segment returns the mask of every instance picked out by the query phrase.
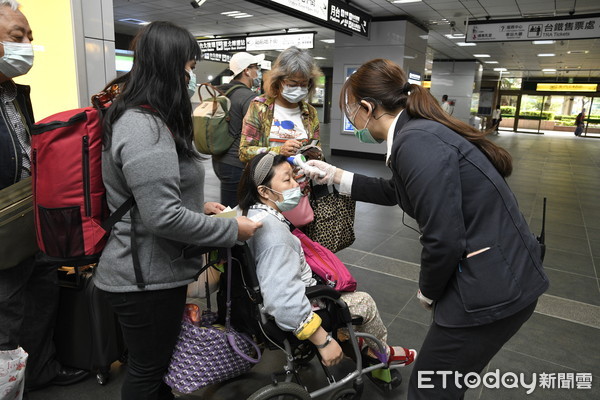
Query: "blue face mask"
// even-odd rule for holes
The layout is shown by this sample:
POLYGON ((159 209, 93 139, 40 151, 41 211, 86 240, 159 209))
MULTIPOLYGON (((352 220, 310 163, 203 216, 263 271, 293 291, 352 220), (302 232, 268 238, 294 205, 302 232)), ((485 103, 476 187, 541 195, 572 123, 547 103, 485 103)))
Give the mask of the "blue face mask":
POLYGON ((190 98, 196 93, 197 85, 196 80, 196 76, 194 72, 190 70, 185 70, 188 74, 190 79, 189 80, 187 90, 188 90, 188 94, 190 98))
POLYGON ((299 204, 302 194, 299 186, 294 188, 285 190, 281 192, 276 191, 270 188, 266 188, 283 196, 283 201, 274 201, 272 200, 277 207, 281 212, 288 211, 294 208, 299 204))

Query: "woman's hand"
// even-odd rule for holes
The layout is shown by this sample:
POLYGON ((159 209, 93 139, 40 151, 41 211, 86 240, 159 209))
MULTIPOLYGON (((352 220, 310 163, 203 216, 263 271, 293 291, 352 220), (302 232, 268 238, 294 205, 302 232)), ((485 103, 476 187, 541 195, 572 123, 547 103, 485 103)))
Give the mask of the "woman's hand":
POLYGON ((341 180, 341 176, 344 171, 334 166, 323 161, 315 160, 310 160, 306 162, 306 165, 316 168, 311 168, 305 170, 305 175, 315 183, 319 185, 326 184, 328 185, 339 184, 341 180), (318 172, 313 169, 317 169, 326 173, 324 176, 320 176, 318 172))
POLYGON ((292 139, 285 141, 284 143, 281 147, 280 150, 280 154, 288 157, 291 156, 296 155, 298 151, 301 147, 302 145, 300 141, 292 139))
POLYGON ((307 339, 312 343, 317 346, 317 350, 319 351, 322 361, 325 366, 331 366, 339 363, 344 359, 344 354, 339 344, 335 339, 328 337, 328 333, 324 330, 322 326, 318 326, 320 327, 307 339), (324 347, 320 348, 325 342, 329 342, 324 347))
POLYGON ((238 223, 238 234, 237 239, 240 241, 245 241, 252 237, 258 229, 262 228, 262 222, 256 222, 246 217, 242 216, 238 216, 236 219, 238 223))
POLYGON ((344 358, 344 354, 338 342, 333 338, 330 343, 325 347, 321 349, 318 349, 322 360, 322 363, 326 366, 332 366, 337 364, 341 362, 344 358))
POLYGON ((221 213, 226 207, 223 205, 219 203, 215 202, 208 202, 204 203, 204 213, 207 215, 212 215, 221 213))

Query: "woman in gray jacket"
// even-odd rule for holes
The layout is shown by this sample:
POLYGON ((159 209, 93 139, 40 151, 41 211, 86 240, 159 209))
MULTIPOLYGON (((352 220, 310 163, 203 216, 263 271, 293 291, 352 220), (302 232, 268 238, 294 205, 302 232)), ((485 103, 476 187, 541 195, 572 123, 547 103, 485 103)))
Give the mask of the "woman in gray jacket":
POLYGON ((387 164, 394 174, 390 180, 353 174, 320 161, 307 162, 327 172, 322 179, 307 171, 307 175, 319 183, 340 184, 340 192, 350 194, 354 199, 384 205, 398 205, 418 223, 421 233, 420 240, 422 247, 418 297, 423 305, 434 312, 433 321, 414 366, 408 394, 409 399, 460 399, 466 390, 464 375, 479 372, 532 314, 539 296, 547 289, 549 284, 542 265, 540 246, 519 210, 516 199, 504 179, 512 172, 511 154, 487 139, 485 134, 445 113, 427 90, 418 85, 408 83, 405 72, 390 60, 376 59, 363 64, 345 83, 340 94, 340 106, 355 127, 355 133, 360 142, 371 143, 388 141, 387 164))
POLYGON ((184 250, 193 245, 230 247, 238 240, 249 239, 261 225, 244 217, 233 219, 210 218, 207 214, 219 213, 224 207, 217 203, 203 203, 204 169, 192 143, 192 127, 190 95, 195 91, 195 76, 193 70, 200 55, 198 44, 188 31, 168 22, 152 22, 135 37, 135 55, 133 67, 127 75, 117 80, 122 91, 107 111, 104 123, 103 179, 111 213, 133 195, 135 205, 113 228, 94 276, 94 284, 104 292, 118 316, 128 351, 128 371, 122 387, 122 399, 173 399, 170 388, 162 382, 178 335, 186 298, 186 287, 194 278, 201 266, 201 259, 185 259, 184 250))

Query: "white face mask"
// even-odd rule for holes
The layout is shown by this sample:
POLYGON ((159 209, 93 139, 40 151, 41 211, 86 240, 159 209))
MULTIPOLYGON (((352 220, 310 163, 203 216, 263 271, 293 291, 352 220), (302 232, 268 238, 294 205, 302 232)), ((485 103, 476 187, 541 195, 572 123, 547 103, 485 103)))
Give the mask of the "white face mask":
POLYGON ((4 55, 0 60, 0 72, 8 78, 12 78, 26 74, 31 68, 33 64, 34 56, 33 47, 31 43, 1 42, 4 48, 4 55))
POLYGON ((291 103, 296 103, 301 101, 305 99, 308 93, 308 88, 299 86, 294 87, 286 86, 288 85, 283 85, 282 95, 285 99, 291 103))

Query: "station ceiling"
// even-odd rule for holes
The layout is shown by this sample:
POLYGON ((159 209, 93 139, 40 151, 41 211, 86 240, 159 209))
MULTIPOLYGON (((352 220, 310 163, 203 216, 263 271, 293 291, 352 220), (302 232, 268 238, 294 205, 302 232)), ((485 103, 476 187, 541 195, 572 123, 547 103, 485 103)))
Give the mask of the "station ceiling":
MULTIPOLYGON (((425 0, 409 3, 393 3, 394 0, 351 0, 350 4, 377 18, 404 17, 412 20, 429 30, 426 68, 431 69, 431 62, 435 59, 479 59, 484 65, 484 75, 499 75, 493 68, 506 68, 510 77, 557 77, 600 78, 600 38, 556 41, 551 44, 536 45, 531 42, 505 42, 479 43, 475 46, 463 47, 457 45, 465 39, 450 39, 445 35, 466 33, 466 19, 485 19, 489 16, 491 21, 498 19, 543 17, 547 18, 600 13, 600 0, 425 0), (542 72, 542 69, 556 69, 556 72, 542 72), (541 57, 537 54, 554 54, 554 56, 541 57), (486 54, 491 57, 479 57, 475 54, 486 54), (490 64, 485 61, 497 61, 497 64, 490 64)), ((247 1, 239 0, 207 0, 198 8, 193 8, 188 0, 113 0, 115 27, 116 32, 133 35, 141 26, 120 21, 131 18, 144 21, 169 20, 188 29, 196 36, 211 38, 215 36, 237 36, 258 33, 282 33, 293 28, 316 32, 313 56, 325 58, 317 61, 321 67, 332 67, 334 44, 325 43, 321 40, 334 39, 334 31, 247 1), (233 18, 221 13, 229 11, 239 11, 253 16, 245 18, 233 18)), ((274 59, 278 52, 266 52, 268 57, 274 59)))

